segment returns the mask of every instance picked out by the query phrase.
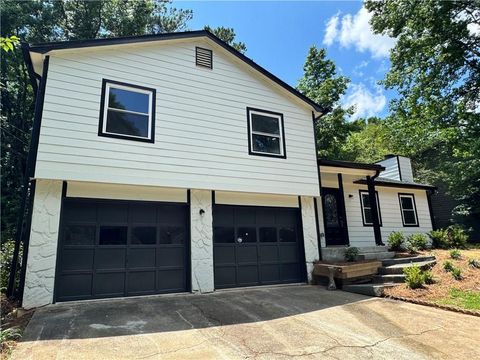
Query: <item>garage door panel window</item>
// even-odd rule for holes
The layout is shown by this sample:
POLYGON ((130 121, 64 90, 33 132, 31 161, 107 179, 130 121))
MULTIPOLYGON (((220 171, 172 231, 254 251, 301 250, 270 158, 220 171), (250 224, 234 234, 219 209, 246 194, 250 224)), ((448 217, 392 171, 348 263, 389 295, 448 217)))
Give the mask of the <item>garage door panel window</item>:
POLYGON ((65 245, 95 245, 95 235, 96 229, 95 225, 68 225, 65 230, 65 245))
POLYGON ((99 245, 106 245, 104 246, 113 245, 127 245, 127 232, 128 226, 101 226, 100 228, 99 241, 99 245))
POLYGON ((256 232, 256 228, 252 227, 239 227, 237 231, 237 240, 238 242, 249 243, 256 242, 257 240, 256 232))
POLYGON ((409 226, 414 227, 419 226, 417 213, 414 194, 399 194, 399 199, 402 218, 403 226, 407 227, 409 226))
POLYGON ((247 108, 249 145, 249 153, 252 155, 256 155, 271 156, 285 158, 285 145, 283 123, 283 114, 257 109, 247 108))
POLYGON ((182 227, 168 226, 161 226, 160 229, 159 243, 162 244, 181 244, 185 243, 186 230, 182 227))
POLYGON ((279 233, 280 242, 296 242, 297 238, 296 237, 296 229, 293 227, 283 227, 285 228, 280 228, 279 233))
POLYGON ((234 243, 235 241, 235 234, 234 227, 215 227, 214 230, 214 242, 217 243, 234 243))
POLYGON ((131 244, 146 245, 152 245, 156 244, 156 227, 154 226, 136 226, 132 228, 131 237, 131 244))
POLYGON ((277 242, 277 228, 275 227, 261 227, 260 229, 259 227, 259 232, 260 242, 277 242))

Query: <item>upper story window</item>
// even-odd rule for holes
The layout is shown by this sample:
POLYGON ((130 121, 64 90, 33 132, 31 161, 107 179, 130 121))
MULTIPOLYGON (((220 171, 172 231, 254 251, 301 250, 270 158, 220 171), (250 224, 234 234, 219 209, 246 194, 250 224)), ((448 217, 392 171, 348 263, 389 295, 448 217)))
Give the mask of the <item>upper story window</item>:
POLYGON ((285 144, 283 122, 283 114, 262 110, 250 108, 247 108, 249 145, 249 153, 252 155, 256 155, 286 158, 285 144))
MULTIPOLYGON (((364 191, 360 190, 360 198, 362 214, 363 224, 365 226, 373 226, 373 222, 372 209, 369 195, 368 191, 364 191)), ((375 196, 377 205, 378 217, 380 226, 382 226, 382 222, 379 202, 378 193, 379 192, 375 192, 375 196)))
POLYGON ((155 89, 132 85, 104 79, 102 86, 101 111, 99 129, 99 135, 103 136, 149 142, 154 142, 155 98, 156 93, 155 89))
POLYGON ((399 194, 399 199, 402 218, 403 226, 419 226, 414 194, 399 194))

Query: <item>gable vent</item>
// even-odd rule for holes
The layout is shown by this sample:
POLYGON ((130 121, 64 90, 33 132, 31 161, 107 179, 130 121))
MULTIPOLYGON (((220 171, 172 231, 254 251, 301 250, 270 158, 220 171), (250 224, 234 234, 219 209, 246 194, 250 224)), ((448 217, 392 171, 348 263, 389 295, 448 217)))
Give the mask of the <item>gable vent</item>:
POLYGON ((196 47, 196 65, 213 69, 213 54, 212 50, 207 49, 198 47, 196 47))

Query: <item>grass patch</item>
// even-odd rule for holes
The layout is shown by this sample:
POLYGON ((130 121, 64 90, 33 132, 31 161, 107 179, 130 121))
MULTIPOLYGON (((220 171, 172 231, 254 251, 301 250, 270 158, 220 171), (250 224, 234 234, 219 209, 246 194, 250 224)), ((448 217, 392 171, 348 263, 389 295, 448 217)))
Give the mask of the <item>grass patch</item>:
POLYGON ((443 298, 437 301, 438 304, 448 305, 452 305, 466 309, 473 310, 480 310, 480 291, 463 291, 455 288, 451 288, 448 297, 443 298))

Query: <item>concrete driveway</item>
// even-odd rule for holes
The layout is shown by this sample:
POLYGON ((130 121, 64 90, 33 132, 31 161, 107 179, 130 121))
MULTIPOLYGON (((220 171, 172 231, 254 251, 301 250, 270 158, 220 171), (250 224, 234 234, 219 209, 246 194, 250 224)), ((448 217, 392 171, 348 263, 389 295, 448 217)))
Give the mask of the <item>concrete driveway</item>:
POLYGON ((37 310, 26 330, 23 339, 13 354, 14 359, 262 359, 318 358, 347 359, 423 359, 442 358, 471 359, 480 358, 480 318, 411 304, 376 298, 370 298, 340 291, 329 292, 318 286, 291 286, 216 292, 208 295, 182 295, 149 297, 53 305, 37 310))

